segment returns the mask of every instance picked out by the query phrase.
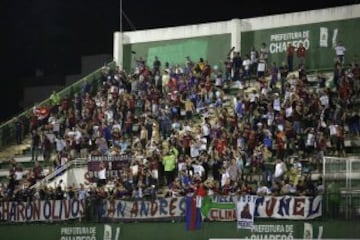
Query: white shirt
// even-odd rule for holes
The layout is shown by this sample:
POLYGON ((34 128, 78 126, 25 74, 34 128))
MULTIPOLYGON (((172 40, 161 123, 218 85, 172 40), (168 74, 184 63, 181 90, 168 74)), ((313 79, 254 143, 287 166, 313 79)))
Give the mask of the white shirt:
POLYGON ((168 74, 164 74, 162 77, 162 86, 165 87, 168 83, 170 79, 170 75, 168 74))
POLYGON ((273 105, 273 109, 277 111, 280 111, 281 109, 281 107, 280 98, 276 98, 275 100, 274 98, 273 105))
POLYGON ((66 144, 65 140, 63 139, 55 139, 56 145, 56 151, 59 152, 63 150, 65 148, 66 144))
POLYGON ((98 172, 98 178, 101 179, 106 179, 106 168, 102 168, 104 169, 100 169, 98 172))
POLYGON ((249 70, 251 62, 250 59, 245 59, 243 62, 244 69, 247 71, 248 70, 249 70))
POLYGON ((280 177, 284 174, 285 170, 285 167, 283 162, 279 162, 281 163, 276 163, 275 167, 275 171, 274 176, 276 178, 280 177))
POLYGON ((202 125, 202 132, 203 136, 209 136, 210 134, 210 129, 207 123, 206 123, 202 125))
POLYGON ((327 108, 329 105, 329 99, 327 95, 322 95, 320 98, 321 105, 327 108))
POLYGON ((272 194, 271 193, 270 189, 266 186, 262 186, 258 188, 256 193, 258 194, 262 193, 266 195, 272 194))
POLYGON ((343 56, 345 54, 346 48, 343 46, 337 46, 335 47, 336 55, 339 56, 343 56))
POLYGON ((113 111, 109 109, 107 110, 106 110, 104 114, 106 118, 107 122, 112 123, 113 121, 113 111))
POLYGON ((205 171, 204 167, 202 165, 198 164, 193 164, 194 172, 194 174, 199 174, 199 176, 202 176, 205 171))
POLYGON ((292 106, 291 106, 287 108, 286 109, 286 116, 287 118, 292 116, 293 110, 292 106))
POLYGON ((83 189, 81 190, 79 190, 78 193, 78 199, 81 200, 85 199, 89 194, 88 194, 87 190, 83 189))
POLYGON ((330 136, 335 136, 337 132, 337 125, 333 124, 332 124, 330 125, 329 126, 330 136))
POLYGON ((222 78, 221 77, 217 77, 215 81, 215 86, 222 86, 222 78))
POLYGON ((14 175, 15 173, 15 180, 20 181, 18 180, 22 180, 24 174, 23 171, 15 171, 14 175))
POLYGON ((315 140, 315 135, 312 133, 308 133, 307 136, 306 142, 306 146, 314 146, 315 140))
POLYGON ((225 186, 225 185, 227 181, 230 177, 229 173, 226 171, 221 175, 221 187, 225 186))
POLYGON ((254 95, 254 93, 250 93, 249 96, 250 102, 255 102, 257 97, 259 97, 259 95, 255 93, 254 95))

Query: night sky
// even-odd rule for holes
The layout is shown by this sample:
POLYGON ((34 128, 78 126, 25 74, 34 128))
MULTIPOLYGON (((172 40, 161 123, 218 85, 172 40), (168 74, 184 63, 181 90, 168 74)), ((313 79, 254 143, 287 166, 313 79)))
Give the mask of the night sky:
MULTIPOLYGON (((112 54, 113 44, 113 32, 119 30, 120 0, 0 0, 1 49, 0 53, 1 75, 1 102, 0 121, 5 120, 21 110, 17 103, 22 99, 23 87, 30 85, 20 80, 34 76, 36 69, 42 69, 45 75, 49 77, 61 76, 80 73, 81 56, 96 54, 112 54)), ((178 1, 148 0, 123 0, 123 10, 131 23, 123 17, 123 27, 124 31, 193 24, 229 20, 233 18, 244 18, 297 11, 359 3, 359 0, 307 1, 286 1, 287 4, 269 0, 231 1, 218 1, 217 5, 205 1, 196 1, 182 0, 178 1)))

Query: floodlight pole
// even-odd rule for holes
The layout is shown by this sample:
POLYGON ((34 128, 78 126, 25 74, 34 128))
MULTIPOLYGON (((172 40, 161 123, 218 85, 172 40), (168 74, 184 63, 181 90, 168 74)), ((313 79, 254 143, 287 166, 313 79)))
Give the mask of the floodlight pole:
POLYGON ((123 11, 123 0, 120 0, 120 33, 122 33, 123 29, 123 23, 122 19, 123 11))

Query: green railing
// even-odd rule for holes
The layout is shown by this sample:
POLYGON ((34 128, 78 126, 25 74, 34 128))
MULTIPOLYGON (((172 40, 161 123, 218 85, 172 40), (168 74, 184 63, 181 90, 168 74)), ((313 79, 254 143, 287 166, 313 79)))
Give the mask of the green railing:
MULTIPOLYGON (((0 149, 9 146, 15 142, 15 134, 14 119, 17 118, 21 119, 24 123, 23 136, 26 136, 29 132, 29 117, 32 110, 32 106, 23 112, 15 116, 11 119, 0 125, 0 149)), ((96 89, 101 80, 102 68, 99 68, 93 72, 74 83, 66 87, 58 92, 59 97, 62 98, 66 96, 70 97, 81 90, 82 85, 86 82, 90 83, 92 85, 92 89, 96 89)), ((50 104, 50 99, 48 98, 36 105, 40 106, 46 106, 50 104)), ((107 64, 110 68, 115 68, 115 62, 111 62, 107 64)), ((49 96, 50 98, 51 92, 49 96)))

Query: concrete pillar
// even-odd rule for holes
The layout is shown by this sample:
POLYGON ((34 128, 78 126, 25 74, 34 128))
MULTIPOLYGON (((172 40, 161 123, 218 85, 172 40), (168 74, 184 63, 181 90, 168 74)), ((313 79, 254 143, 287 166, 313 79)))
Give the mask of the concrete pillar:
POLYGON ((240 19, 232 19, 231 22, 231 47, 235 47, 235 51, 240 51, 241 55, 241 32, 240 19))
POLYGON ((121 32, 114 32, 114 36, 113 53, 113 58, 114 60, 121 70, 123 69, 123 33, 121 32))

